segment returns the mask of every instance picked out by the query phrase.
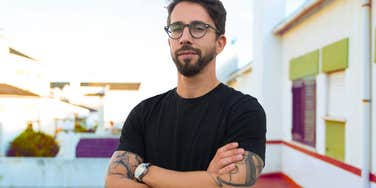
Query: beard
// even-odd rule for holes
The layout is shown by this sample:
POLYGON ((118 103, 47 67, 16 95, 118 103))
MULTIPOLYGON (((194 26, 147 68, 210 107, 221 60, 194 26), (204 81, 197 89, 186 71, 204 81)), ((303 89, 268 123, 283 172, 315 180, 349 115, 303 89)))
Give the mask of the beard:
POLYGON ((216 56, 216 52, 215 47, 211 48, 208 52, 207 55, 203 56, 200 49, 194 48, 188 45, 184 45, 184 46, 175 52, 176 53, 171 53, 172 58, 176 66, 178 71, 183 75, 187 77, 192 77, 196 75, 202 71, 216 56), (188 58, 181 60, 183 61, 179 61, 178 57, 178 53, 181 51, 185 51, 183 50, 188 50, 193 51, 197 54, 198 58, 196 63, 192 58, 188 58))

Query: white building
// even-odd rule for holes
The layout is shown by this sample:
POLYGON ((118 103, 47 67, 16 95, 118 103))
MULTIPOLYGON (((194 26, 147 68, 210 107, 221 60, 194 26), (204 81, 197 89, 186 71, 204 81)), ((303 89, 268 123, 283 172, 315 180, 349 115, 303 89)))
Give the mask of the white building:
POLYGON ((254 61, 252 67, 253 77, 249 77, 256 88, 248 92, 259 98, 265 109, 267 116, 267 159, 264 174, 281 174, 286 175, 304 187, 376 187, 376 130, 375 126, 376 106, 372 101, 376 96, 376 64, 371 62, 371 49, 376 38, 373 34, 376 27, 376 7, 371 9, 367 0, 310 0, 293 14, 281 21, 284 16, 283 8, 286 0, 271 0, 269 1, 254 1, 254 61))
POLYGON ((0 156, 4 156, 8 148, 10 142, 25 129, 28 122, 32 122, 34 129, 51 135, 55 134, 57 124, 56 120, 61 119, 74 120, 74 114, 84 115, 89 113, 88 109, 57 100, 50 97, 50 93, 49 80, 46 76, 46 70, 42 63, 31 57, 8 46, 7 41, 4 36, 0 35, 0 96, 0 120, 1 124, 0 145, 0 156))

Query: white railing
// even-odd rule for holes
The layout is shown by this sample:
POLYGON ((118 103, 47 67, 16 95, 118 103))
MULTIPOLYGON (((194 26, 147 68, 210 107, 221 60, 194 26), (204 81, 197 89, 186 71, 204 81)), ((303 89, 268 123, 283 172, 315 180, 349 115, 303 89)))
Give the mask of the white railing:
POLYGON ((72 159, 50 158, 36 158, 14 157, 0 157, 0 188, 28 187, 38 187, 42 188, 49 187, 70 187, 75 188, 86 187, 94 188, 104 187, 104 180, 107 169, 109 158, 78 158, 72 159))

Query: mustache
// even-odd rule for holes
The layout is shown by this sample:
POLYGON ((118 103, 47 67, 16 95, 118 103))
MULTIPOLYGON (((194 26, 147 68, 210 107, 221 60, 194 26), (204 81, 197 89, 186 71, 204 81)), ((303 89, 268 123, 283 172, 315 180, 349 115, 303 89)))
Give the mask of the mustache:
POLYGON ((178 56, 178 52, 179 53, 182 51, 193 51, 200 55, 201 54, 201 50, 196 48, 194 48, 188 45, 183 45, 182 47, 175 52, 175 56, 178 56))

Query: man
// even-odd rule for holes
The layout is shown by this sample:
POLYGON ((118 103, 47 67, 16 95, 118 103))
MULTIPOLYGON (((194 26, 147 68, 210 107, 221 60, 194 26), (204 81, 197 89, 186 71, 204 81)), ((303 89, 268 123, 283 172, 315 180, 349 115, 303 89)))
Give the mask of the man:
POLYGON ((169 37, 168 43, 170 47, 171 55, 178 71, 178 83, 176 88, 157 96, 144 100, 133 109, 125 122, 117 151, 115 151, 110 161, 106 182, 107 187, 153 188, 240 187, 249 187, 254 184, 264 167, 266 122, 263 109, 256 99, 228 87, 217 80, 215 71, 216 57, 224 48, 226 44, 225 31, 226 12, 220 0, 173 0, 168 7, 168 20, 165 29, 169 37))

